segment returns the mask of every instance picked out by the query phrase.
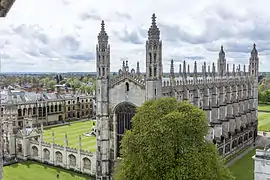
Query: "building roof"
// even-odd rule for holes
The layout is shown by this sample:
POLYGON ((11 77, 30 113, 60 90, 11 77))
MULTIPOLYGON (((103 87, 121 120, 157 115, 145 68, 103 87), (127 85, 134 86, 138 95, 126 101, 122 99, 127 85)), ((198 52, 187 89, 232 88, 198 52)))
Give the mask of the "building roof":
POLYGON ((10 90, 6 89, 1 91, 0 90, 1 96, 1 100, 2 104, 15 103, 15 104, 19 103, 29 103, 39 101, 44 101, 62 99, 72 99, 76 97, 84 97, 88 95, 83 94, 77 95, 79 94, 59 94, 59 95, 56 93, 44 93, 46 92, 41 93, 31 92, 27 92, 19 90, 10 90))

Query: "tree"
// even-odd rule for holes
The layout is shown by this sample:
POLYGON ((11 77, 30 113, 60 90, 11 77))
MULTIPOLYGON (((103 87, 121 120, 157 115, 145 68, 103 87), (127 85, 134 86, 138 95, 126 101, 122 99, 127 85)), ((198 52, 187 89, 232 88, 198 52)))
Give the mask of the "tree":
POLYGON ((167 179, 176 180, 180 179, 185 180, 189 179, 196 180, 200 180, 204 179, 211 180, 229 180, 233 178, 229 170, 225 167, 216 147, 212 142, 208 141, 204 138, 208 132, 208 121, 204 111, 186 102, 179 102, 173 98, 163 98, 156 100, 151 100, 147 101, 140 107, 138 107, 135 115, 132 120, 132 129, 125 132, 121 144, 120 154, 121 159, 118 163, 115 170, 114 177, 117 180, 135 180, 139 179, 144 180, 167 179))

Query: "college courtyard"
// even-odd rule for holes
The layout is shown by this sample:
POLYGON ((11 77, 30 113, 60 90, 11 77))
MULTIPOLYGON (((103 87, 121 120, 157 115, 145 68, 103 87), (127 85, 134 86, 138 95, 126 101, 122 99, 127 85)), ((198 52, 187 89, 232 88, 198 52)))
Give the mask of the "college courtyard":
MULTIPOLYGON (((4 167, 4 180, 34 180, 38 179, 41 180, 56 179, 56 176, 59 175, 59 179, 68 180, 87 180, 91 179, 91 177, 74 172, 51 166, 31 161, 24 162, 18 163, 4 167)), ((52 132, 54 133, 55 143, 60 145, 64 145, 64 140, 65 134, 67 134, 69 147, 78 149, 79 141, 79 136, 81 136, 82 149, 87 151, 94 152, 96 151, 96 140, 95 136, 86 136, 85 133, 89 133, 93 126, 94 121, 90 120, 79 122, 72 122, 71 124, 50 128, 44 128, 44 141, 51 143, 52 141, 52 132)))
MULTIPOLYGON (((71 180, 81 180, 90 179, 91 177, 79 174, 75 172, 68 171, 61 168, 51 166, 38 163, 36 162, 29 161, 25 162, 19 163, 4 167, 4 176, 5 180, 33 180, 37 179, 41 180, 54 179, 59 173, 59 179, 71 180)), ((46 128, 44 130, 44 141, 51 143, 52 141, 52 133, 54 133, 55 143, 60 145, 64 145, 64 140, 65 134, 67 134, 68 140, 68 145, 73 148, 78 148, 78 139, 81 135, 82 145, 82 149, 92 152, 96 152, 96 138, 93 136, 86 136, 85 133, 89 133, 93 127, 94 121, 90 120, 80 122, 72 122, 71 124, 59 126, 58 127, 46 128)), ((255 153, 255 149, 250 150, 252 151, 246 152, 244 156, 235 162, 230 165, 229 168, 237 180, 254 180, 254 161, 252 157, 255 153)), ((258 110, 259 125, 258 126, 259 131, 270 131, 270 105, 259 105, 258 110)), ((242 151, 242 152, 248 149, 248 148, 242 151)))

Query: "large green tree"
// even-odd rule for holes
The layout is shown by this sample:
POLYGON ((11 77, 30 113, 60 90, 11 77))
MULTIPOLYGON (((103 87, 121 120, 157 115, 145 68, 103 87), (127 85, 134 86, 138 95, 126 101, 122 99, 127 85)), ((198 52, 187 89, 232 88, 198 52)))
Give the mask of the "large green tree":
POLYGON ((138 107, 135 115, 132 120, 133 129, 126 131, 121 142, 121 158, 117 164, 114 174, 115 180, 155 180, 159 179, 164 180, 170 179, 171 180, 229 180, 233 178, 229 170, 225 167, 221 158, 218 154, 217 149, 213 143, 205 140, 208 130, 208 121, 204 111, 186 102, 179 102, 173 98, 163 98, 156 100, 150 100, 146 102, 140 107, 138 107))

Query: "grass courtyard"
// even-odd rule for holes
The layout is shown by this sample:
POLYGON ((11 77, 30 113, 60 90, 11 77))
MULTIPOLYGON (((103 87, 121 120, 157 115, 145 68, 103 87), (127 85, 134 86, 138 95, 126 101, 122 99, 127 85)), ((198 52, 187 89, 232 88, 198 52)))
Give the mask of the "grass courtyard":
POLYGON ((265 111, 270 111, 270 105, 268 104, 259 104, 258 106, 258 110, 265 111))
POLYGON ((91 179, 91 177, 78 174, 68 171, 54 167, 33 162, 29 161, 27 161, 28 162, 14 164, 9 166, 5 166, 4 169, 4 179, 7 180, 57 180, 56 175, 59 174, 59 180, 87 180, 91 179))
POLYGON ((82 145, 82 149, 85 150, 93 152, 97 151, 96 150, 96 138, 93 136, 89 137, 82 135, 85 133, 90 132, 91 129, 93 125, 93 121, 88 120, 90 121, 78 122, 74 122, 68 125, 61 126, 55 127, 54 128, 44 129, 44 141, 47 142, 52 142, 52 131, 54 132, 55 142, 55 143, 60 145, 64 145, 64 141, 65 133, 67 133, 68 141, 68 146, 70 147, 77 148, 78 150, 79 142, 79 135, 81 135, 82 145))
POLYGON ((269 111, 269 113, 267 112, 258 112, 258 127, 259 131, 270 131, 270 105, 261 104, 258 106, 258 110, 265 111, 269 111))
POLYGON ((255 149, 248 153, 240 159, 237 161, 231 166, 229 168, 236 180, 253 180, 254 178, 254 160, 252 158, 253 154, 254 156, 256 151, 255 149))

